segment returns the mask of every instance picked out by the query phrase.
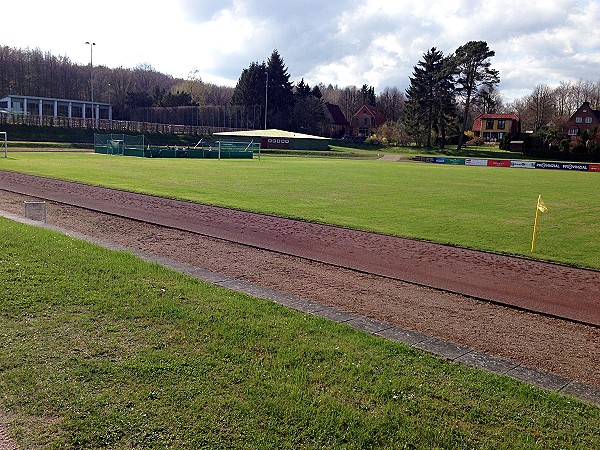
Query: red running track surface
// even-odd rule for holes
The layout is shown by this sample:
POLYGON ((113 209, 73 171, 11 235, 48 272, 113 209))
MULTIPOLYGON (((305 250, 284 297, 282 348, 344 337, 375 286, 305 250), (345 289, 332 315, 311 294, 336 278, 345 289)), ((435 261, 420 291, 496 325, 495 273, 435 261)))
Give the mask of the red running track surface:
POLYGON ((244 244, 428 286, 511 306, 594 325, 600 327, 600 271, 581 269, 555 264, 390 236, 194 203, 174 200, 11 172, 0 171, 0 188, 30 196, 92 209, 103 212, 199 233, 244 244))

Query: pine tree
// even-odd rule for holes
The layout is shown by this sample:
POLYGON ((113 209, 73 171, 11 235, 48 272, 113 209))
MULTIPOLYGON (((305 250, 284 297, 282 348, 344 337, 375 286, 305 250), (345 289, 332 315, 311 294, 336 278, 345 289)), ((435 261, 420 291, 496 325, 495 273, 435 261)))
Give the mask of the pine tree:
POLYGON ((456 118, 456 92, 454 87, 453 78, 455 71, 454 59, 452 55, 443 59, 442 66, 438 74, 436 86, 434 90, 434 96, 437 102, 437 119, 435 126, 439 139, 438 145, 443 149, 446 143, 447 127, 448 123, 454 123, 456 118))
POLYGON ((361 92, 363 105, 375 106, 376 104, 376 100, 375 91, 374 87, 370 86, 364 83, 360 91, 361 92))
POLYGON ((297 98, 300 97, 306 97, 310 95, 311 95, 311 89, 309 85, 305 83, 303 77, 300 82, 297 83, 295 91, 295 95, 297 98))
POLYGON ((326 120, 325 107, 321 92, 317 85, 313 89, 302 79, 296 85, 294 93, 294 105, 292 111, 290 123, 290 130, 310 134, 319 134, 324 129, 326 120))
POLYGON ((290 81, 290 76, 280 55, 277 50, 273 51, 267 62, 266 68, 268 75, 268 104, 267 109, 268 119, 267 117, 268 128, 272 128, 289 129, 291 113, 294 105, 294 100, 292 84, 290 81))
POLYGON ((446 123, 453 108, 453 92, 451 80, 452 68, 451 60, 444 57, 442 52, 433 47, 423 55, 423 59, 413 68, 413 74, 410 78, 410 84, 406 91, 407 97, 405 116, 405 125, 408 132, 413 134, 418 143, 424 140, 429 148, 432 144, 432 133, 435 128, 442 137, 442 145, 445 139, 446 123))
POLYGON ((247 69, 244 69, 233 92, 231 104, 249 107, 256 105, 265 105, 265 86, 267 69, 264 63, 253 62, 247 69))
POLYGON ((458 150, 462 147, 463 141, 472 100, 478 96, 480 89, 484 87, 489 88, 498 84, 500 80, 498 71, 490 68, 491 62, 488 60, 496 54, 490 49, 485 41, 470 41, 457 49, 455 53, 455 63, 457 70, 456 80, 455 81, 458 93, 463 97, 463 115, 461 123, 458 144, 458 150))

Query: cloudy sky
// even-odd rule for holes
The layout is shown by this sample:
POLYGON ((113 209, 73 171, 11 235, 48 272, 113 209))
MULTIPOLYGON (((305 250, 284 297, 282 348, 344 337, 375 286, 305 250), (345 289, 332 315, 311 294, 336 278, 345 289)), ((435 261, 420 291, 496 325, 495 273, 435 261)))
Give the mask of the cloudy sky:
POLYGON ((488 2, 465 0, 149 0, 24 0, 2 2, 2 20, 0 24, 0 45, 41 50, 68 57, 74 62, 85 64, 90 62, 90 47, 84 43, 93 40, 93 63, 114 68, 120 66, 132 68, 140 64, 149 64, 158 71, 185 78, 195 70, 204 81, 233 86, 244 68, 254 61, 264 62, 275 48, 281 55, 294 82, 303 78, 311 85, 321 82, 341 86, 370 84, 379 92, 389 85, 405 89, 414 66, 428 49, 435 47, 447 54, 470 40, 484 40, 496 53, 491 65, 500 71, 501 82, 499 89, 506 101, 529 94, 537 84, 557 85, 559 81, 600 80, 600 0, 530 0, 519 2, 488 2))

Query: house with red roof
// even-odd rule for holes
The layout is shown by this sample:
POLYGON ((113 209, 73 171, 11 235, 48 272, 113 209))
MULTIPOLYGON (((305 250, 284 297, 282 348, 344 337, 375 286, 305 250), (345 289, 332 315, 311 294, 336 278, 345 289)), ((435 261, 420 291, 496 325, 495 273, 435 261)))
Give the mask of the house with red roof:
POLYGON ((341 109, 338 105, 325 102, 325 112, 327 119, 326 129, 324 130, 325 136, 336 138, 344 137, 348 133, 350 124, 344 115, 341 109))
POLYGON ((350 125, 350 136, 366 138, 376 133, 377 128, 385 123, 386 119, 382 112, 375 106, 364 104, 353 116, 350 125))
POLYGON ((579 135, 585 131, 595 127, 600 127, 600 111, 592 109, 589 102, 585 101, 570 118, 565 125, 568 135, 572 138, 579 135))
POLYGON ((473 132, 476 137, 481 137, 484 142, 498 142, 508 133, 519 134, 521 131, 521 126, 519 117, 515 113, 507 114, 488 113, 486 114, 481 114, 475 118, 472 129, 473 132))

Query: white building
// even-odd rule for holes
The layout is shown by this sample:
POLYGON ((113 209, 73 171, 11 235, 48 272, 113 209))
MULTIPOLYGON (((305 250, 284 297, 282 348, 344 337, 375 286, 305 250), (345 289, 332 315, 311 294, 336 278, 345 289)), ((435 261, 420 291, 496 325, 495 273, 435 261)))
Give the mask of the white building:
POLYGON ((36 115, 42 117, 56 117, 92 119, 105 119, 112 120, 112 106, 108 103, 63 99, 14 95, 10 95, 0 99, 0 110, 16 114, 36 115), (92 116, 92 105, 94 110, 92 116))

